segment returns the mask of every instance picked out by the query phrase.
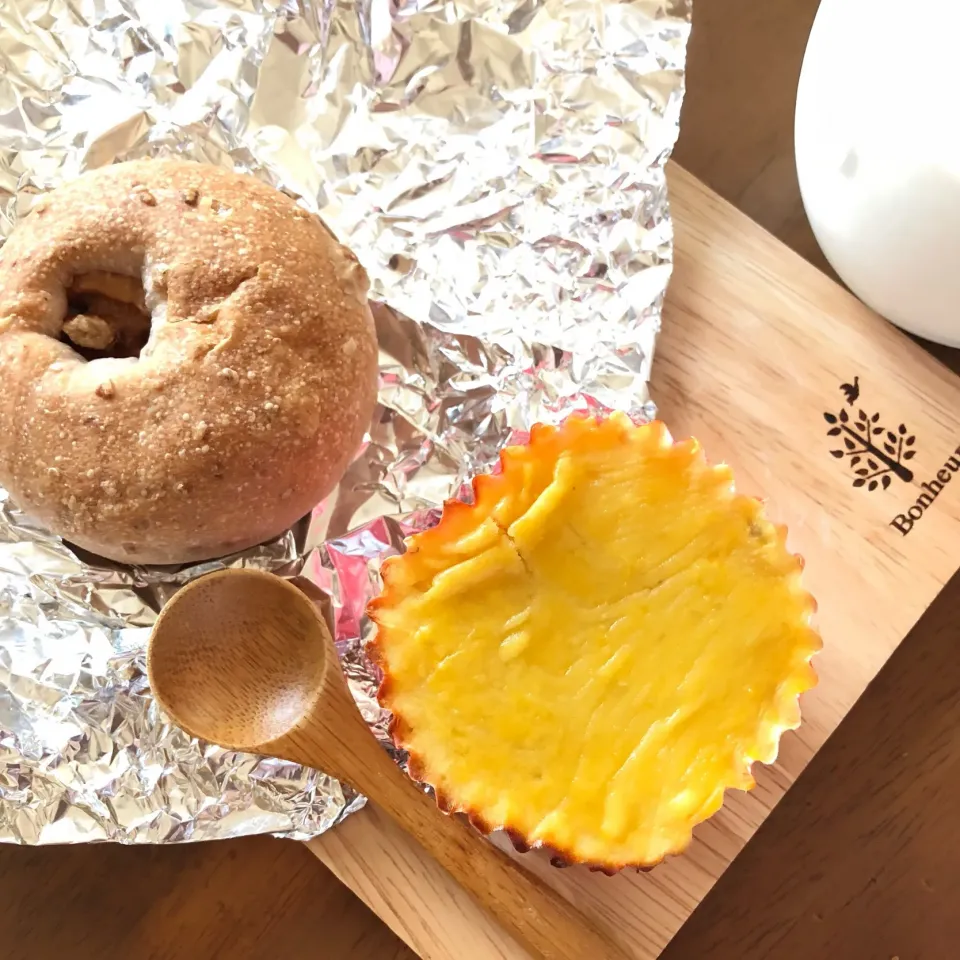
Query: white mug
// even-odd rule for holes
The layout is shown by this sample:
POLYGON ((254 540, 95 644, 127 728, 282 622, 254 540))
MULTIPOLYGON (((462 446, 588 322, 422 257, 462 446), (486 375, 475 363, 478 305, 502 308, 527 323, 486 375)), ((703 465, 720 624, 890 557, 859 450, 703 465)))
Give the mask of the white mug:
POLYGON ((829 262, 854 293, 883 316, 917 335, 960 348, 960 0, 927 0, 919 5, 896 0, 822 0, 804 58, 796 111, 796 159, 803 201, 815 234, 829 262))

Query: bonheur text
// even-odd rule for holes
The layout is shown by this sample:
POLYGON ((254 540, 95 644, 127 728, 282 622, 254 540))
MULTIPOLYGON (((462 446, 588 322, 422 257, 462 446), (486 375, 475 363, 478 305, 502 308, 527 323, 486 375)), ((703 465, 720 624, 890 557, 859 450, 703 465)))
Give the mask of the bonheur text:
POLYGON ((898 514, 889 524, 895 528, 905 537, 916 523, 948 484, 960 470, 960 446, 937 473, 935 478, 920 484, 923 491, 914 504, 906 513, 898 514))

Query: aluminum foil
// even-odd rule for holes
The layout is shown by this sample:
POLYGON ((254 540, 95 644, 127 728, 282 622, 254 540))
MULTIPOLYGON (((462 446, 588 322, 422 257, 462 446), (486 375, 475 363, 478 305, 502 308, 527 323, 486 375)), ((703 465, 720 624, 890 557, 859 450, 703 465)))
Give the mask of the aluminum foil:
POLYGON ((223 565, 253 565, 285 575, 306 574, 326 591, 345 669, 364 716, 384 741, 384 720, 374 698, 375 677, 363 656, 366 602, 377 590, 380 559, 401 549, 404 535, 435 521, 444 498, 459 494, 468 475, 490 468, 504 443, 523 438, 533 421, 557 421, 575 410, 619 408, 643 419, 654 413, 646 388, 673 251, 663 168, 677 136, 690 0, 139 0, 0 0, 0 232, 4 237, 44 191, 93 167, 144 155, 178 154, 249 171, 277 185, 323 216, 370 273, 381 347, 380 406, 365 447, 330 500, 276 542, 217 562, 177 570, 120 567, 77 552, 28 520, 0 490, 0 840, 33 844, 88 841, 173 842, 268 832, 303 838, 319 834, 363 802, 324 774, 281 761, 227 751, 189 738, 161 717, 147 687, 143 650, 150 626, 164 601, 186 580, 223 565))

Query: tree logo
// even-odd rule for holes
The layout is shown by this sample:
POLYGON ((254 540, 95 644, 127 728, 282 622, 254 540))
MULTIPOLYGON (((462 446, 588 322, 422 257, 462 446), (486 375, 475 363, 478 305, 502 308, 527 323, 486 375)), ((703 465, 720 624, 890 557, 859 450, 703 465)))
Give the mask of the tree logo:
MULTIPOLYGON (((842 407, 837 414, 826 412, 822 415, 829 426, 826 436, 842 439, 842 446, 831 450, 831 455, 839 460, 847 459, 853 475, 852 485, 857 488, 866 486, 869 491, 890 488, 892 475, 906 483, 913 482, 914 473, 904 464, 916 455, 915 437, 902 422, 894 431, 883 424, 879 413, 868 414, 864 409, 859 409, 855 419, 842 407)), ((851 406, 859 396, 859 384, 855 377, 854 386, 845 383, 841 388, 851 406)))

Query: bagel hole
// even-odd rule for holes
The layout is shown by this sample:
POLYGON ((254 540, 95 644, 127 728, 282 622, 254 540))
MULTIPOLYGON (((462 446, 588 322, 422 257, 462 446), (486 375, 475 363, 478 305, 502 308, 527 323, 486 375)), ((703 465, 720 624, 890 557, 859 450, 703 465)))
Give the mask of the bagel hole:
POLYGON ((140 277, 101 271, 92 271, 75 276, 67 289, 67 311, 59 338, 87 361, 105 358, 138 358, 148 341, 151 328, 151 317, 146 307, 144 289, 140 277))

